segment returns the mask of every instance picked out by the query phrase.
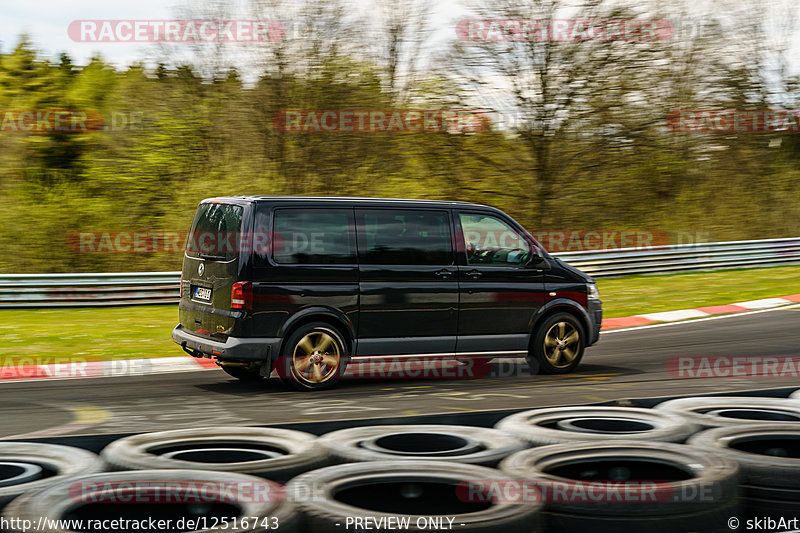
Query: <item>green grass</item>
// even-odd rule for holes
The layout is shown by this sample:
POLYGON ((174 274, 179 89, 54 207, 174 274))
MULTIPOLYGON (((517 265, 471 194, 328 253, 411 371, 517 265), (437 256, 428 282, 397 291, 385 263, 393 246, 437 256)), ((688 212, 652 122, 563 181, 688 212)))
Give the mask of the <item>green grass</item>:
POLYGON ((711 272, 632 276, 596 280, 604 308, 604 318, 624 317, 648 313, 711 306, 764 298, 800 294, 800 266, 726 270, 711 272))
POLYGON ((122 358, 164 357, 184 354, 181 348, 172 342, 170 333, 178 321, 177 305, 154 305, 147 306, 102 308, 30 310, 0 310, 0 337, 3 341, 3 354, 0 358, 0 366, 10 366, 16 364, 33 364, 106 360, 122 358))
MULTIPOLYGON (((0 359, 0 366, 125 358, 162 357, 182 355, 181 349, 171 341, 170 332, 178 320, 176 305, 156 306, 42 310, 0 310, 0 337, 3 341, 4 352, 0 359)), ((800 293, 800 266, 650 276, 635 276, 597 280, 607 319, 645 313, 725 304, 741 301, 800 293)))

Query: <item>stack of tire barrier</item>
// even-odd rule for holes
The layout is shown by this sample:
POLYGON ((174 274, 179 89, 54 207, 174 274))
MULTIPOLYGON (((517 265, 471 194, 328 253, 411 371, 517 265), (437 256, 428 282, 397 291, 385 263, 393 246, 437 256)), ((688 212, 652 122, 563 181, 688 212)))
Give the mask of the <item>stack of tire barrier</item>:
POLYGON ((681 444, 700 428, 678 414, 638 408, 605 407, 534 409, 515 414, 499 422, 496 427, 521 437, 535 447, 509 457, 499 467, 515 477, 533 481, 542 489, 547 530, 560 532, 589 530, 604 532, 647 531, 727 531, 726 520, 738 512, 738 467, 733 461, 681 444))
POLYGON ((492 428, 445 425, 383 425, 338 430, 321 436, 277 428, 227 427, 168 431, 135 435, 113 441, 99 455, 66 446, 12 442, 0 443, 0 503, 6 532, 36 531, 66 533, 77 530, 50 521, 120 518, 130 520, 172 520, 153 528, 113 527, 118 531, 283 531, 293 533, 404 530, 531 533, 584 531, 625 532, 647 528, 648 533, 697 531, 708 532, 737 530, 731 519, 766 516, 789 518, 800 514, 800 403, 795 399, 737 398, 686 398, 664 402, 653 409, 626 407, 576 407, 536 409, 511 415, 492 428))
POLYGON ((800 402, 796 401, 800 395, 799 390, 789 399, 738 397, 714 397, 686 398, 667 401, 656 406, 656 410, 681 414, 687 419, 707 429, 689 438, 689 444, 736 462, 740 467, 745 516, 749 519, 770 518, 776 521, 800 516, 800 402))

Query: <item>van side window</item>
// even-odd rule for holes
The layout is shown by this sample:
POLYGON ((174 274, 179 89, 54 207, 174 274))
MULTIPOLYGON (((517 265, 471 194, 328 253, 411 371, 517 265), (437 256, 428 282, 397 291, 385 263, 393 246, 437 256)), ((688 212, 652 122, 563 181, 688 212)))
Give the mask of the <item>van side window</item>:
POLYGON ((531 255, 530 246, 526 239, 510 226, 499 218, 490 215, 461 213, 459 214, 466 247, 468 265, 521 266, 526 264, 531 255))
POLYGON ((352 210, 344 209, 275 209, 272 244, 272 256, 274 261, 279 264, 356 264, 353 233, 352 210))
POLYGON ((384 265, 451 265, 454 261, 448 212, 429 210, 358 210, 359 232, 359 258, 361 264, 384 265))

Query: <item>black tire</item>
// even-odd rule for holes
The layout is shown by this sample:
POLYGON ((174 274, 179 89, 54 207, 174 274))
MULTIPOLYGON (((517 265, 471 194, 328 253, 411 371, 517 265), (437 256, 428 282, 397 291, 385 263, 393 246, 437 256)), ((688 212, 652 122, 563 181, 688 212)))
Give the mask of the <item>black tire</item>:
MULTIPOLYGON (((474 480, 506 482, 509 476, 497 470, 480 466, 434 461, 377 461, 333 466, 307 473, 292 480, 287 487, 288 499, 298 508, 306 532, 342 532, 347 519, 379 518, 392 516, 409 520, 409 525, 402 530, 418 531, 417 522, 419 518, 435 516, 453 518, 453 530, 474 533, 530 533, 541 531, 540 520, 541 502, 535 501, 522 505, 518 502, 472 501, 464 487, 474 480)), ((444 519, 444 530, 449 523, 444 519)))
POLYGON ((260 368, 253 369, 248 367, 236 366, 221 365, 222 370, 229 375, 241 381, 248 382, 254 382, 261 381, 263 378, 260 373, 260 368))
POLYGON ((777 428, 769 423, 768 424, 710 429, 697 434, 690 439, 691 444, 735 461, 739 464, 742 475, 742 482, 749 512, 754 515, 793 506, 794 510, 800 509, 800 428, 777 428))
POLYGON ((527 361, 532 373, 561 374, 572 372, 578 365, 582 358, 586 343, 586 335, 584 327, 574 316, 568 313, 556 313, 543 321, 533 333, 527 361), (559 365, 559 361, 564 361, 563 365, 559 365), (574 338, 574 342, 569 341, 574 338))
POLYGON ((101 472, 105 469, 105 464, 99 456, 83 449, 60 445, 22 442, 0 442, 0 463, 3 474, 0 478, 0 510, 7 503, 25 492, 49 486, 66 478, 101 472))
MULTIPOLYGON (((785 525, 787 517, 791 518, 796 516, 800 507, 800 503, 793 501, 779 501, 747 497, 744 501, 744 517, 748 519, 758 519, 771 518, 776 521, 783 519, 785 525)), ((784 530, 796 533, 799 529, 784 530)), ((745 493, 747 488, 745 486, 745 493)))
MULTIPOLYGON (((241 474, 194 470, 143 470, 139 471, 113 472, 60 480, 43 489, 27 493, 9 504, 2 515, 22 527, 20 521, 29 520, 35 525, 41 520, 45 528, 37 530, 46 533, 72 533, 71 530, 59 529, 57 521, 67 519, 112 519, 118 517, 141 520, 170 518, 176 520, 181 516, 197 518, 197 505, 204 506, 211 515, 206 514, 206 529, 200 527, 186 531, 202 531, 211 533, 236 532, 266 532, 274 529, 265 527, 269 522, 258 521, 258 527, 253 528, 253 517, 275 517, 282 531, 296 531, 297 521, 293 507, 285 498, 285 493, 279 485, 256 477, 241 474), (232 517, 237 517, 237 528, 232 527, 234 521, 230 519, 226 527, 219 523, 214 527, 214 518, 232 517), (135 503, 134 498, 151 499, 157 503, 135 503), (191 487, 203 487, 203 493, 191 492, 191 487), (172 505, 162 507, 158 504, 165 499, 172 505), (167 493, 167 485, 181 488, 167 493), (246 518, 248 522, 245 528, 240 520, 246 518), (152 487, 161 487, 161 496, 152 487), (198 502, 199 493, 203 499, 198 502)), ((9 532, 26 533, 21 529, 10 528, 9 532)), ((154 531, 144 527, 143 531, 154 531)))
POLYGON ((274 428, 240 427, 217 427, 156 432, 134 435, 114 441, 101 451, 101 455, 113 470, 172 469, 197 469, 250 474, 278 481, 285 481, 301 473, 330 464, 327 453, 316 442, 316 436, 298 431, 274 428))
POLYGON ((700 432, 690 438, 689 443, 697 447, 707 449, 737 462, 742 470, 743 480, 746 484, 758 486, 800 490, 800 427, 792 428, 780 428, 768 423, 748 426, 717 428, 700 432), (794 449, 786 449, 787 444, 792 445, 794 449))
POLYGON ((737 502, 733 502, 727 506, 723 506, 713 510, 694 513, 670 515, 666 520, 660 516, 619 516, 609 517, 587 516, 548 512, 544 513, 548 533, 573 533, 581 531, 590 531, 600 533, 630 533, 634 531, 644 531, 650 533, 679 533, 692 532, 715 533, 728 533, 732 530, 728 525, 729 518, 740 516, 742 506, 737 502))
POLYGON ((734 462, 704 450, 673 443, 652 443, 636 441, 607 441, 552 445, 526 450, 513 455, 501 462, 500 468, 514 478, 530 479, 540 488, 546 511, 557 516, 548 516, 549 531, 563 531, 567 522, 576 531, 618 531, 620 526, 653 523, 659 531, 684 531, 688 515, 698 522, 687 530, 708 531, 696 524, 702 523, 715 529, 727 526, 720 519, 735 516, 738 509, 738 465, 734 462), (624 524, 617 524, 615 519, 622 519, 624 524), (625 489, 625 480, 632 485, 625 489))
POLYGON ((299 390, 323 390, 332 388, 336 385, 344 372, 348 358, 348 345, 338 329, 324 322, 317 322, 299 326, 284 342, 281 355, 276 362, 275 370, 283 382, 299 390), (313 361, 302 370, 297 364, 307 356, 301 345, 307 337, 311 343, 315 339, 319 339, 320 344, 308 346, 315 349, 325 343, 325 350, 320 351, 314 350, 312 354, 308 355, 313 361), (309 368, 315 368, 319 369, 319 376, 305 371, 309 368), (326 364, 325 359, 338 360, 336 366, 326 364))
POLYGON ((538 446, 561 443, 612 440, 634 440, 668 442, 683 442, 699 429, 678 415, 641 408, 625 407, 563 407, 536 409, 517 413, 500 420, 494 427, 523 439, 534 446, 538 446))
POLYGON ((768 423, 776 427, 800 427, 800 403, 790 399, 754 397, 723 397, 695 397, 674 399, 658 404, 654 409, 661 412, 670 412, 679 414, 687 420, 704 428, 743 426, 768 423))
POLYGON ((350 428, 325 434, 318 439, 318 443, 325 448, 335 462, 357 462, 383 460, 431 460, 490 466, 496 466, 503 458, 528 447, 525 442, 508 434, 494 429, 478 427, 445 425, 385 425, 350 428))

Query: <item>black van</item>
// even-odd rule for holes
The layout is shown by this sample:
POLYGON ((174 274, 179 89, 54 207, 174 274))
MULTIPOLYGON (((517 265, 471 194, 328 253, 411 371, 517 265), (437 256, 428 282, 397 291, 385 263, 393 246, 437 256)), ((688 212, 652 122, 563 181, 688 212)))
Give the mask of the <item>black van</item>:
POLYGON ((336 384, 349 360, 392 357, 469 358, 526 357, 534 372, 565 373, 576 369, 586 347, 598 341, 603 310, 593 278, 549 255, 526 230, 499 209, 461 202, 358 198, 239 196, 204 200, 198 207, 188 239, 182 271, 179 323, 171 338, 193 356, 213 358, 230 375, 243 380, 258 380, 275 371, 283 379, 301 389, 326 389, 336 384))

